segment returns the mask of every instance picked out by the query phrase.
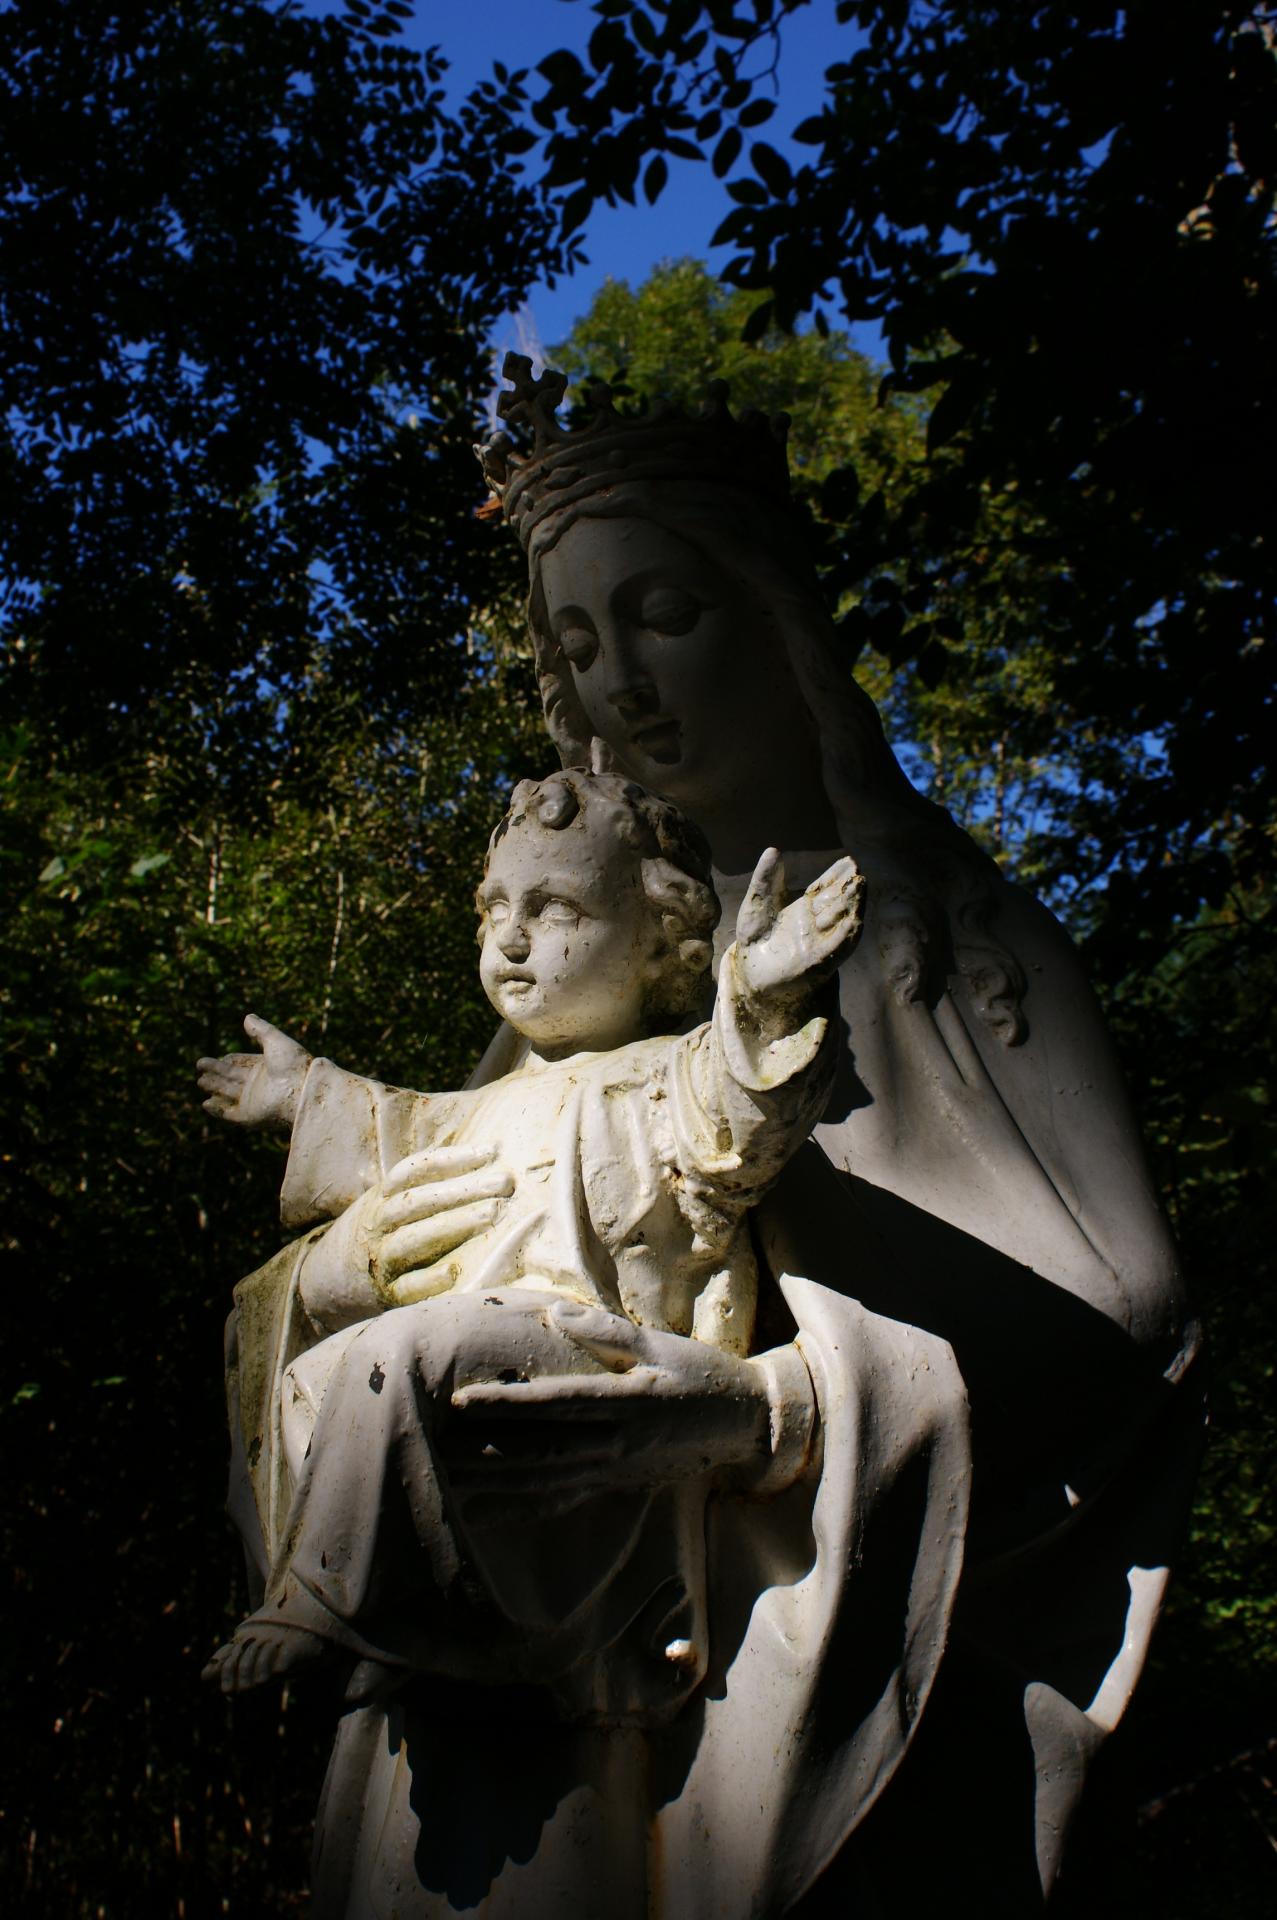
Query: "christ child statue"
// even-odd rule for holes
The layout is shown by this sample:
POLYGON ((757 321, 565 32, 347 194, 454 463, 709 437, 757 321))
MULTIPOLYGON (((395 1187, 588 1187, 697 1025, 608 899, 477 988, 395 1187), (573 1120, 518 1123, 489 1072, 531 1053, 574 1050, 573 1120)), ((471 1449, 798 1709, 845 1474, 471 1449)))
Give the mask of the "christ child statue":
POLYGON ((478 900, 481 980, 490 1002, 523 1042, 515 1070, 486 1085, 428 1096, 347 1074, 251 1015, 245 1026, 263 1050, 198 1063, 208 1111, 240 1125, 273 1125, 291 1136, 280 1210, 290 1227, 321 1224, 298 1268, 299 1307, 312 1339, 281 1372, 281 1441, 292 1479, 292 1506, 264 1599, 208 1669, 231 1692, 338 1649, 373 1667, 552 1684, 574 1712, 651 1714, 661 1704, 643 1670, 654 1646, 684 1693, 703 1669, 705 1625, 697 1494, 631 1484, 619 1499, 604 1417, 617 1379, 563 1332, 582 1307, 748 1357, 753 1339, 758 1280, 747 1217, 823 1112, 840 1048, 826 987, 860 932, 864 881, 845 857, 787 905, 780 855, 764 853, 744 900, 707 1021, 712 933, 719 916, 704 840, 679 809, 620 776, 575 769, 519 787, 490 844, 478 900), (546 1498, 490 1443, 484 1474, 449 1448, 450 1421, 493 1382, 526 1390, 529 1412, 541 1405, 540 1374, 599 1372, 600 1429, 560 1434, 580 1468, 565 1507, 562 1473, 546 1498))

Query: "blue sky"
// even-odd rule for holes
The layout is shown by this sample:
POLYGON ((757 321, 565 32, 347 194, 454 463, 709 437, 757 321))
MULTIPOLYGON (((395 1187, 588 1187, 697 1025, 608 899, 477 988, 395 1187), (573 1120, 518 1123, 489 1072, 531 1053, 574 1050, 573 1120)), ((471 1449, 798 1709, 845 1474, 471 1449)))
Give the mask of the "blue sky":
MULTIPOLYGON (((690 256, 708 260, 711 266, 725 264, 728 250, 710 251, 709 238, 733 203, 707 164, 673 161, 669 185, 655 207, 597 207, 583 232, 590 264, 554 290, 535 288, 521 326, 513 317, 498 347, 549 345, 563 338, 608 275, 640 283, 660 260, 690 256)), ((404 29, 407 43, 419 46, 437 44, 450 63, 449 92, 458 96, 490 74, 494 58, 511 68, 530 67, 560 45, 582 52, 598 20, 587 0, 462 0, 462 4, 417 0, 415 19, 404 29)), ((778 81, 778 112, 760 135, 796 160, 811 159, 811 150, 792 146, 785 135, 820 105, 824 69, 854 45, 851 31, 835 24, 835 0, 810 0, 783 24, 778 81)), ((863 351, 881 356, 878 329, 859 326, 852 334, 863 351)), ((315 11, 329 11, 323 0, 306 0, 315 11)))

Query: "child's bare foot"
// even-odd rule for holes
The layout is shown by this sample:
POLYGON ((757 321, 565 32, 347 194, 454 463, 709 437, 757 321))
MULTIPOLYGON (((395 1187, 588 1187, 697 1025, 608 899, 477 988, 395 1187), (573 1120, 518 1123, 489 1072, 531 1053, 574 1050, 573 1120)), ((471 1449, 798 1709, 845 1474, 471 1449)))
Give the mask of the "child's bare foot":
POLYGON ((253 1615, 244 1621, 229 1642, 216 1652, 203 1671, 202 1679, 218 1682, 225 1693, 238 1693, 258 1687, 299 1667, 323 1661, 333 1651, 324 1639, 301 1628, 253 1615))

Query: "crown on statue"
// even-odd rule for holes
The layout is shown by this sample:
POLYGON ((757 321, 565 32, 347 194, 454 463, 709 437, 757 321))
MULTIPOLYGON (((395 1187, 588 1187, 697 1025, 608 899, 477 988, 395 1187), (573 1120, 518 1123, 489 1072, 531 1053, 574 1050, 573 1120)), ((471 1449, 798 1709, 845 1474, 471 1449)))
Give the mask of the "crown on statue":
POLYGON ((501 420, 523 428, 533 444, 522 452, 509 434, 500 432, 475 449, 493 496, 488 511, 502 509, 527 550, 542 523, 551 522, 589 496, 638 482, 689 480, 747 491, 777 502, 788 501, 789 485, 785 446, 790 417, 784 413, 769 417, 753 409, 734 416, 727 405, 727 383, 712 382, 704 408, 696 418, 665 402, 640 415, 618 414, 610 387, 601 383, 589 389, 587 418, 578 427, 565 427, 556 416, 568 384, 565 374, 548 368, 534 380, 529 357, 509 352, 501 370, 514 389, 499 396, 497 410, 501 420))

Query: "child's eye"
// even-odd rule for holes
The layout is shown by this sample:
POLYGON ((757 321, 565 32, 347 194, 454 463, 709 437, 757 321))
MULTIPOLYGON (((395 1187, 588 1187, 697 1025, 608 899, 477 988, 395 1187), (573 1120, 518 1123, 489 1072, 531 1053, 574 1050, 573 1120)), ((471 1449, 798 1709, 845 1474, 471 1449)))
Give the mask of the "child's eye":
POLYGON ((494 900, 486 903, 484 911, 489 922, 495 926, 500 926, 509 918, 509 907, 508 902, 501 900, 494 900))
POLYGON ((544 902, 539 911, 539 916, 542 921, 557 925, 577 925, 580 919, 579 910, 569 902, 557 899, 549 899, 544 902))

